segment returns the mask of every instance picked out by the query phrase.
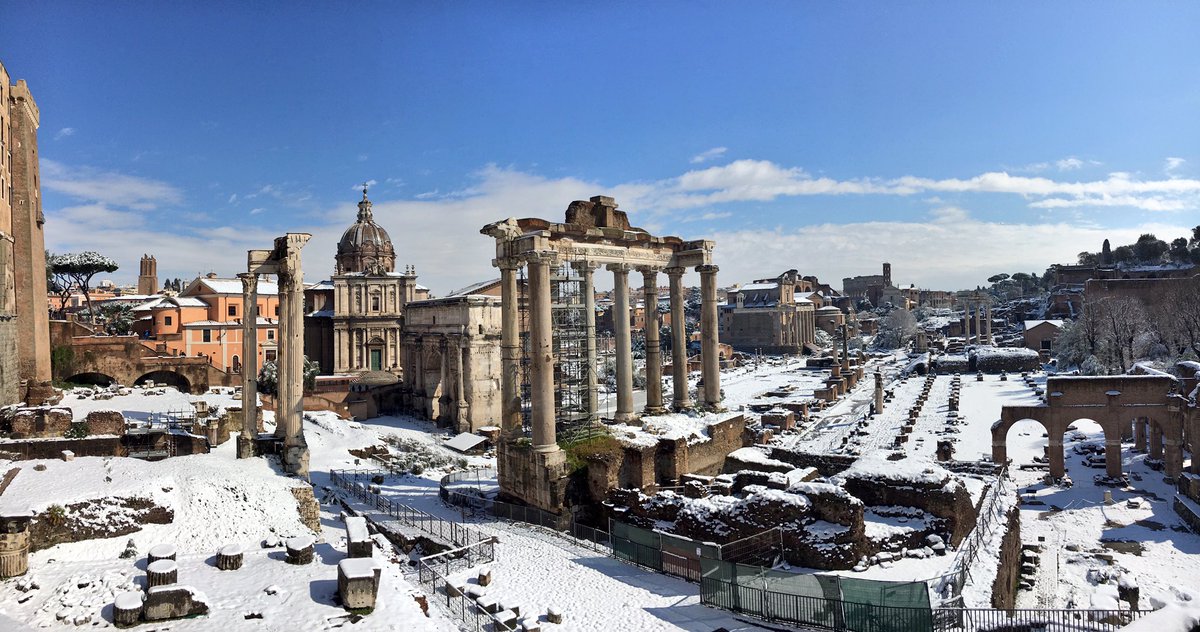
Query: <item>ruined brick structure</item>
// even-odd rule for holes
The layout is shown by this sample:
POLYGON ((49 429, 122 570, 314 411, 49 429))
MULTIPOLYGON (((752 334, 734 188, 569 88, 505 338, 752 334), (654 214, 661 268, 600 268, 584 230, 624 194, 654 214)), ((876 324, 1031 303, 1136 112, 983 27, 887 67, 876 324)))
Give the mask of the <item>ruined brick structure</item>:
POLYGON ((25 80, 12 84, 5 68, 0 63, 0 348, 6 351, 0 354, 0 405, 15 403, 22 398, 21 381, 42 382, 50 379, 48 308, 45 267, 44 218, 41 207, 37 141, 40 113, 25 80))

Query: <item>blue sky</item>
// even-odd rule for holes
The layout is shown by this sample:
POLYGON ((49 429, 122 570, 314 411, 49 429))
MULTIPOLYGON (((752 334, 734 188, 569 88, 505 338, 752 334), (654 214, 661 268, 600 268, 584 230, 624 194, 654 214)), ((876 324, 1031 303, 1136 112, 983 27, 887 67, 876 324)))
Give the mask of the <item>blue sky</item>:
POLYGON ((1148 230, 1170 240, 1200 222, 1200 5, 1193 3, 680 3, 370 3, 105 2, 9 2, 0 7, 0 59, 14 78, 27 79, 43 114, 40 136, 48 247, 55 252, 96 249, 120 260, 119 280, 133 280, 143 251, 157 255, 161 277, 237 272, 246 251, 287 230, 313 232, 305 259, 309 281, 329 276, 336 239, 353 218, 357 183, 371 180, 377 218, 394 238, 401 265, 412 263, 436 294, 491 276, 489 240, 477 233, 482 224, 509 216, 560 217, 571 199, 613 194, 634 223, 659 233, 715 238, 724 284, 796 269, 839 283, 843 275, 872 273, 890 259, 897 281, 938 288, 972 287, 996 272, 1039 271, 1109 237, 1121 244, 1148 230))

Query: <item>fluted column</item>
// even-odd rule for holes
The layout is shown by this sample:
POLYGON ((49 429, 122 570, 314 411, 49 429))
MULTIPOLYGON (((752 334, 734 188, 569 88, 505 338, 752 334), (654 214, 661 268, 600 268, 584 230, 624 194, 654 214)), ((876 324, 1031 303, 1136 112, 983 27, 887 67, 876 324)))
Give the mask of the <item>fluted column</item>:
POLYGON ((594 272, 597 265, 589 262, 580 262, 575 264, 576 269, 582 276, 582 289, 584 296, 585 328, 586 332, 587 394, 586 410, 588 421, 597 420, 598 406, 597 355, 595 308, 594 272))
POLYGON ((702 306, 701 311, 701 328, 702 334, 701 347, 702 376, 704 383, 703 394, 704 404, 711 409, 721 409, 720 380, 720 364, 717 328, 718 315, 716 274, 719 269, 717 265, 702 265, 695 268, 701 275, 702 306))
POLYGON ((639 420, 633 410, 633 376, 628 276, 631 266, 624 264, 609 264, 606 268, 614 273, 614 299, 612 315, 615 337, 617 405, 614 420, 619 423, 633 424, 639 420))
POLYGON ((242 430, 238 438, 237 449, 238 459, 253 456, 253 440, 257 430, 257 374, 258 370, 257 353, 257 275, 252 273, 243 273, 238 275, 243 287, 242 368, 242 430))
POLYGON ((520 434, 522 429, 521 404, 519 389, 520 334, 519 329, 519 300, 517 282, 517 271, 520 265, 520 260, 506 258, 494 260, 494 264, 501 269, 501 398, 501 422, 502 432, 507 436, 520 434))
POLYGON ((276 250, 286 254, 280 264, 280 300, 281 304, 280 335, 281 350, 286 349, 286 359, 281 366, 279 377, 280 395, 277 417, 283 412, 282 425, 284 429, 284 467, 287 472, 307 477, 309 454, 302 427, 304 354, 303 349, 303 275, 301 265, 301 250, 311 236, 307 234, 290 233, 276 240, 276 250), (282 388, 287 384, 286 399, 282 388))
POLYGON ((651 415, 664 414, 666 410, 663 405, 662 390, 662 369, 660 335, 660 320, 657 307, 658 303, 657 268, 644 266, 641 270, 643 277, 643 300, 645 307, 644 325, 646 356, 646 407, 644 412, 651 415))
POLYGON ((976 304, 975 313, 975 344, 982 344, 982 320, 981 316, 982 304, 976 304))
POLYGON ((530 305, 529 303, 530 323, 529 345, 530 349, 531 420, 534 450, 540 452, 558 451, 555 429, 555 401, 553 367, 550 268, 555 259, 554 252, 534 252, 528 254, 530 305))
POLYGON ((691 404, 688 385, 688 363, 685 310, 682 281, 682 277, 685 271, 684 267, 670 267, 665 270, 668 275, 670 287, 669 292, 671 316, 673 395, 672 408, 677 411, 690 408, 691 404))

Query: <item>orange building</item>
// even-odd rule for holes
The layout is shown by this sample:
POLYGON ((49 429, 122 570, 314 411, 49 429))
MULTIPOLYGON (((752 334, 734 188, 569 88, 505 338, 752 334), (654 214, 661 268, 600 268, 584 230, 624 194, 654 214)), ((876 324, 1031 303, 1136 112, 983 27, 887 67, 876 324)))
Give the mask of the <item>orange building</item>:
MULTIPOLYGON (((239 373, 242 365, 242 318, 244 311, 241 280, 210 276, 195 278, 178 297, 163 296, 157 297, 134 308, 138 318, 136 329, 140 334, 158 342, 159 351, 179 355, 208 357, 211 364, 229 372, 239 373)), ((279 306, 278 291, 276 283, 259 279, 257 307, 258 365, 276 359, 279 306)))

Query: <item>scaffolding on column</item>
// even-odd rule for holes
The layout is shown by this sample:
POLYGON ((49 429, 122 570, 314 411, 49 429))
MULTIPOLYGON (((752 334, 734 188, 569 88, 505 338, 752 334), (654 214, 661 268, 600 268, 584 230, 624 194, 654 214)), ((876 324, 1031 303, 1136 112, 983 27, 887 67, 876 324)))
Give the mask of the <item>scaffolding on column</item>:
POLYGON ((571 262, 564 262, 551 270, 551 318, 553 326, 553 338, 552 347, 555 358, 555 372, 557 421, 570 423, 588 419, 588 376, 594 368, 588 366, 587 357, 588 334, 583 291, 583 279, 571 262))
POLYGON ((518 388, 521 404, 520 409, 524 436, 531 436, 531 419, 532 415, 530 373, 531 364, 530 357, 530 326, 529 322, 528 285, 525 266, 520 266, 518 270, 517 289, 518 296, 519 342, 520 348, 518 388))

